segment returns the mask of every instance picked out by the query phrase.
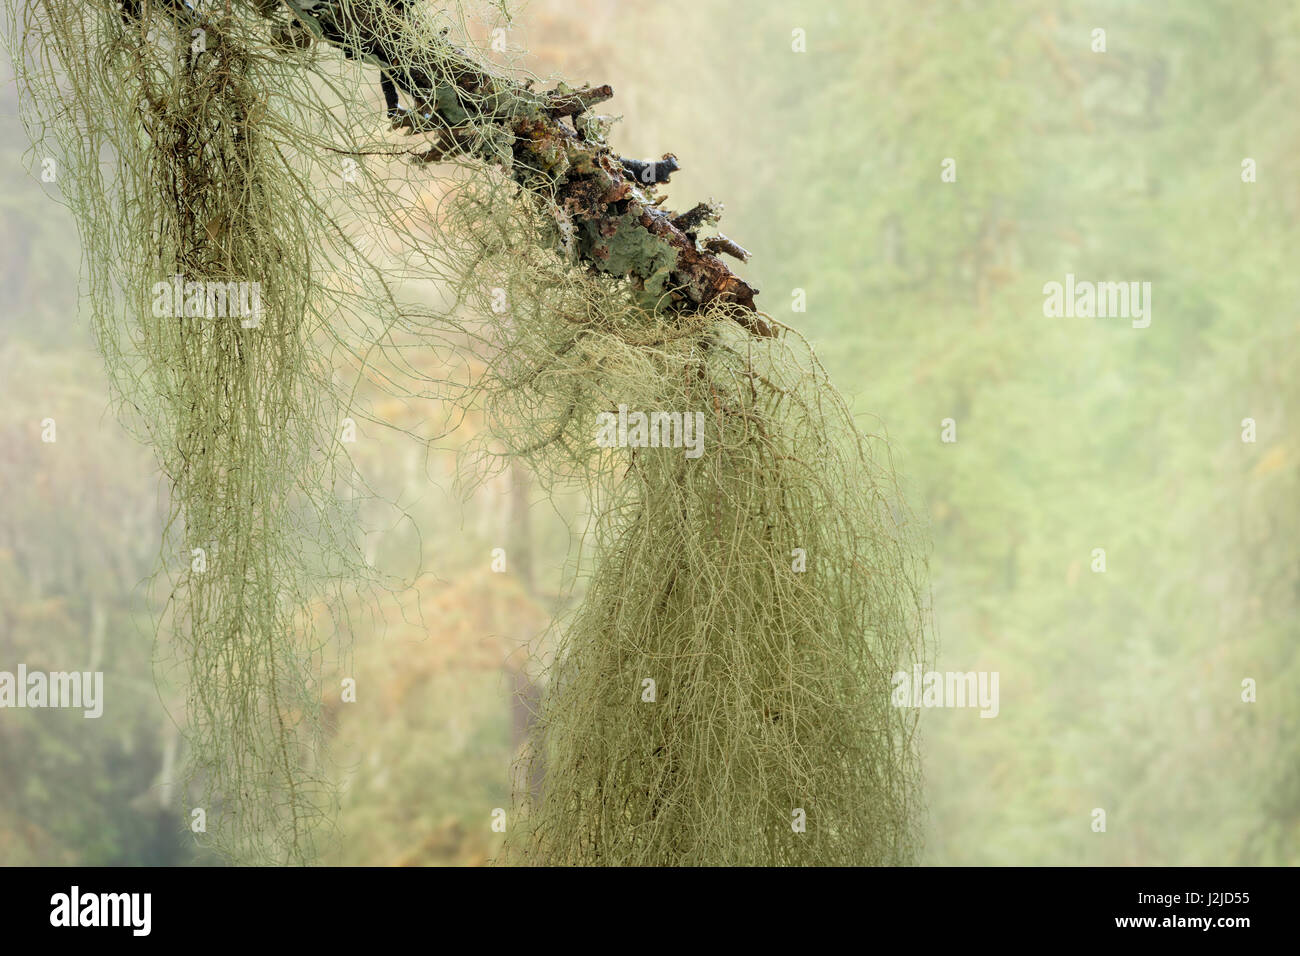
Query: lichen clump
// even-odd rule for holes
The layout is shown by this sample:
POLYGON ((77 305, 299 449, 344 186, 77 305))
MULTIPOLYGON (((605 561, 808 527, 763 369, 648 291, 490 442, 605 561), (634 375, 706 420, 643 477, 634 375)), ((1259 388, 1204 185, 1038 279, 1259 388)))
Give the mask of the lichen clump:
POLYGON ((345 636, 349 622, 320 613, 321 595, 365 580, 342 488, 357 485, 337 438, 357 380, 487 414, 482 461, 528 463, 546 485, 579 483, 597 512, 586 591, 576 611, 555 623, 545 699, 528 759, 541 788, 519 793, 504 859, 541 864, 893 863, 910 861, 917 843, 918 777, 913 718, 889 705, 890 675, 924 653, 923 565, 882 443, 865 440, 803 341, 755 308, 754 290, 709 250, 716 205, 669 213, 654 182, 636 182, 605 140, 609 125, 589 115, 609 88, 535 90, 520 74, 484 65, 452 9, 346 0, 314 10, 241 0, 209 12, 179 5, 41 0, 14 17, 11 39, 33 136, 60 156, 66 197, 83 225, 91 313, 126 416, 155 448, 175 506, 163 561, 170 613, 163 626, 186 686, 192 779, 211 815, 207 838, 240 861, 309 862, 330 827, 333 801, 317 735, 324 619, 345 636), (690 458, 679 448, 604 448, 594 440, 599 415, 622 407, 704 417, 703 452, 690 458), (261 310, 256 322, 155 309, 154 286, 181 275, 186 283, 258 282, 261 310), (403 93, 396 121, 413 139, 392 135, 368 92, 381 72, 403 93), (417 308, 397 295, 405 277, 433 283, 438 307, 417 308), (434 380, 405 359, 413 348, 446 356, 447 373, 434 380))

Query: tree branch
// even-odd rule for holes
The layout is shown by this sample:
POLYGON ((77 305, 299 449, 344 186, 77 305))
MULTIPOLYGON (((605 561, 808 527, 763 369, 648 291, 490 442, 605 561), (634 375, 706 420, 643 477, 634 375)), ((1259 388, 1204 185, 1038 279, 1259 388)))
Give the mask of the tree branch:
POLYGON ((693 313, 707 306, 729 305, 728 315, 755 336, 774 337, 776 330, 759 316, 753 300, 757 290, 734 274, 714 252, 741 250, 736 244, 701 244, 688 228, 716 217, 716 207, 708 206, 709 217, 694 210, 681 217, 661 208, 654 188, 679 166, 671 154, 650 163, 619 158, 610 150, 597 123, 579 121, 585 110, 614 96, 609 85, 537 92, 491 69, 451 43, 439 38, 417 47, 394 26, 394 16, 408 16, 399 4, 370 6, 356 1, 336 6, 326 0, 285 0, 286 5, 314 36, 341 49, 345 55, 375 65, 414 102, 417 116, 408 119, 412 132, 432 128, 439 140, 423 158, 432 161, 452 155, 467 155, 501 165, 503 152, 493 148, 479 130, 488 125, 508 135, 510 158, 504 163, 516 183, 552 204, 557 214, 573 222, 577 256, 595 270, 627 278, 649 306, 662 311, 693 313), (421 50, 418 56, 402 55, 413 48, 421 50))

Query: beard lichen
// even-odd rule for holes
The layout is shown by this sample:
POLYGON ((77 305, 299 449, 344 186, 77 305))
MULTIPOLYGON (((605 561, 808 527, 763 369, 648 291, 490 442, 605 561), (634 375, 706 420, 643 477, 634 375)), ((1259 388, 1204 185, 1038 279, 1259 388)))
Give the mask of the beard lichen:
POLYGON ((890 705, 890 676, 924 653, 923 566, 883 444, 865 439, 802 339, 754 309, 753 290, 706 250, 696 232, 718 218, 713 206, 674 216, 661 209, 654 182, 631 182, 587 109, 612 94, 607 87, 540 91, 471 52, 461 11, 363 0, 307 5, 232 0, 228 5, 10 0, 11 45, 33 141, 58 157, 61 187, 82 228, 90 308, 123 414, 155 448, 174 503, 162 564, 170 599, 163 627, 183 671, 192 784, 209 813, 208 841, 241 862, 310 862, 332 822, 335 797, 321 754, 319 671, 328 636, 314 624, 321 595, 368 582, 341 488, 356 481, 337 438, 344 417, 365 417, 353 399, 356 382, 487 412, 482 461, 527 463, 544 483, 582 486, 596 510, 593 567, 578 609, 555 624, 544 703, 521 778, 541 785, 519 793, 503 859, 540 864, 900 863, 914 858, 919 804, 914 718, 890 705), (674 448, 602 448, 593 441, 599 416, 622 407, 705 416, 703 453, 690 459, 674 448), (159 308, 155 288, 180 278, 184 290, 255 281, 262 306, 254 321, 159 308), (368 87, 378 67, 410 103, 391 110, 398 126, 427 137, 417 149, 381 132, 368 87), (408 278, 436 283, 439 307, 416 309, 396 295, 408 278), (447 373, 433 380, 405 357, 415 349, 445 356, 447 373))

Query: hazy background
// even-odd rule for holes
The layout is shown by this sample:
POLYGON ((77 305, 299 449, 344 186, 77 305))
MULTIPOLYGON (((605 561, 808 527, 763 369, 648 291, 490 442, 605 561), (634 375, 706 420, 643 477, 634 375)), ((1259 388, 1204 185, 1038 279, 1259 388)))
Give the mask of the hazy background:
MULTIPOLYGON (((709 196, 727 203, 722 229, 756 256, 741 272, 762 290, 760 305, 809 336, 868 430, 887 429, 919 515, 930 524, 940 669, 1000 673, 1000 715, 937 709, 923 714, 929 810, 929 864, 1248 864, 1300 862, 1300 549, 1297 335, 1300 331, 1300 10, 1293 2, 876 2, 531 0, 506 35, 536 72, 615 86, 616 142, 625 156, 679 156, 670 194, 677 209, 709 196), (1069 273, 1082 280, 1151 282, 1152 325, 1135 330, 1126 319, 1044 318, 1042 286, 1069 273), (1107 832, 1092 832, 1093 808, 1107 811, 1107 832), (1245 678, 1257 681, 1258 702, 1242 702, 1245 678), (956 183, 940 181, 944 159, 955 159, 956 183), (805 290, 807 312, 792 312, 794 289, 805 290), (1106 572, 1093 572, 1094 548, 1105 548, 1106 572), (1255 420, 1256 441, 1242 442, 1244 418, 1255 420), (805 30, 806 52, 792 51, 793 30, 805 30), (1242 182, 1245 158, 1254 160, 1257 182, 1242 182), (950 417, 958 440, 940 441, 950 417)), ((0 710, 0 864, 195 862, 183 795, 168 784, 182 756, 175 691, 155 682, 150 576, 157 562, 162 489, 148 452, 118 430, 76 291, 80 250, 73 221, 28 174, 11 73, 6 62, 0 111, 0 669, 104 669, 107 707, 97 722, 66 711, 0 710), (57 419, 58 443, 39 442, 44 417, 57 419)), ((367 539, 376 564, 401 570, 417 549, 430 571, 411 593, 369 610, 348 671, 367 692, 329 712, 330 747, 344 785, 338 863, 483 863, 495 850, 491 808, 509 805, 509 762, 522 737, 529 678, 521 650, 566 603, 560 584, 581 502, 547 502, 524 473, 506 474, 466 501, 453 490, 454 447, 433 454, 394 434, 362 434, 353 454, 370 479, 412 517, 367 539), (504 545, 512 557, 506 576, 490 572, 490 550, 504 545)), ((392 420, 420 412, 392 402, 392 420)))

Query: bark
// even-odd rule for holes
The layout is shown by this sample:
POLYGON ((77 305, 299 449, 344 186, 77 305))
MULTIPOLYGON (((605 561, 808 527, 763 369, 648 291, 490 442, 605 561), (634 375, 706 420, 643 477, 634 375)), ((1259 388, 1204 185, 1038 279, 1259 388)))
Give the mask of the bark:
POLYGON ((423 159, 432 162, 454 155, 469 155, 490 163, 505 163, 514 181, 548 203, 556 219, 558 234, 572 236, 571 253, 595 270, 627 278, 647 305, 659 311, 687 313, 722 304, 726 314, 756 336, 772 337, 776 331, 756 312, 756 289, 734 274, 716 252, 746 259, 749 254, 733 242, 698 238, 697 229, 718 219, 718 207, 703 204, 679 216, 664 208, 656 189, 678 166, 672 153, 652 162, 616 157, 586 112, 614 95, 609 85, 536 91, 498 72, 449 42, 432 39, 416 57, 399 53, 412 47, 392 21, 393 5, 369 27, 366 4, 354 2, 339 9, 322 0, 284 0, 293 14, 316 38, 378 68, 414 105, 399 121, 411 131, 434 139, 423 159), (485 127, 501 133, 509 151, 497 149, 483 134, 485 127))

